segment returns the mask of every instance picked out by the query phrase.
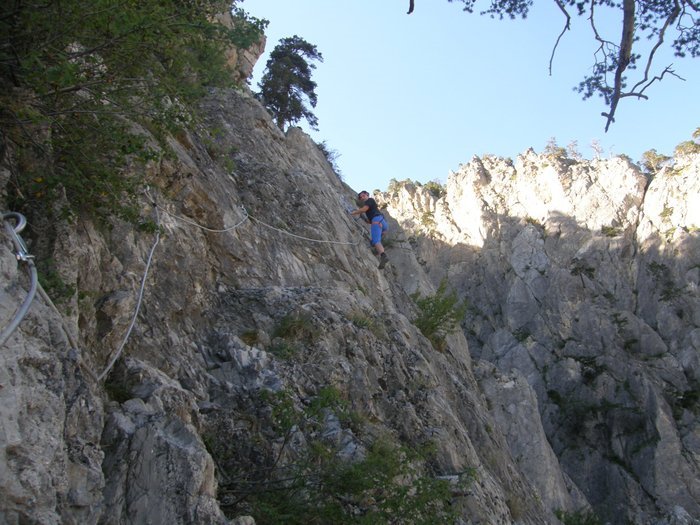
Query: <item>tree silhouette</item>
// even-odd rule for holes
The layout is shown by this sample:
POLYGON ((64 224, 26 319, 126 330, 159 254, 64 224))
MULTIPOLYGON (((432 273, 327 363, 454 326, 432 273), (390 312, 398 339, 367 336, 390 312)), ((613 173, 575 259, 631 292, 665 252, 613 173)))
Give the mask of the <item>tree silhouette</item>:
MULTIPOLYGON (((553 0, 563 16, 563 28, 554 45, 550 59, 549 69, 551 74, 553 60, 560 41, 567 31, 571 29, 571 9, 588 20, 597 48, 590 74, 585 76, 575 89, 582 94, 584 100, 596 95, 602 97, 609 109, 601 115, 606 118, 605 131, 613 123, 618 104, 624 98, 647 99, 646 91, 652 85, 668 75, 684 80, 677 74, 670 64, 652 71, 659 50, 668 45, 677 57, 689 56, 693 58, 700 56, 700 4, 693 0, 553 0), (612 11, 621 11, 622 31, 618 39, 607 39, 600 30, 598 23, 610 18, 612 11), (644 41, 648 42, 644 52, 638 52, 644 41), (639 73, 632 80, 630 72, 638 69, 639 73), (672 39, 666 44, 666 38, 672 39)), ((479 14, 501 18, 526 18, 534 0, 491 0, 490 6, 479 14)), ((455 0, 464 4, 464 10, 472 14, 477 0, 455 0)), ((414 10, 414 0, 410 0, 408 14, 414 10)))
POLYGON ((263 103, 273 114, 279 127, 283 130, 286 124, 293 124, 304 118, 313 129, 317 129, 318 118, 306 107, 305 100, 314 108, 317 102, 317 96, 315 92, 316 83, 311 80, 311 73, 315 66, 309 63, 306 59, 323 61, 321 53, 317 50, 316 46, 295 35, 281 40, 271 53, 266 64, 266 68, 259 84, 261 90, 259 95, 263 103))

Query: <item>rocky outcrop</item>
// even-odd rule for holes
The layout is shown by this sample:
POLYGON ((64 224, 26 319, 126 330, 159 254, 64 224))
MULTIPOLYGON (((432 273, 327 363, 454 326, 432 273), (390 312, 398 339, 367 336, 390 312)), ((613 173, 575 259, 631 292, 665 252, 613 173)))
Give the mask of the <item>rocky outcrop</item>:
MULTIPOLYGON (((415 447, 432 443, 435 452, 421 468, 428 477, 455 480, 454 504, 466 521, 541 523, 555 518, 532 494, 533 489, 509 453, 505 439, 488 413, 474 376, 464 335, 450 335, 445 353, 439 353, 411 322, 417 311, 408 293, 433 291, 411 250, 396 250, 390 267, 381 273, 368 245, 364 227, 346 212, 354 193, 335 175, 320 149, 297 128, 282 134, 259 103, 247 92, 217 91, 205 101, 206 126, 172 141, 173 155, 150 167, 151 185, 143 200, 143 215, 156 223, 158 233, 145 233, 117 221, 108 230, 85 219, 73 225, 55 225, 51 242, 31 242, 36 257, 51 257, 68 293, 55 310, 40 297, 3 350, 4 372, 0 393, 10 399, 3 412, 2 517, 6 522, 63 523, 222 523, 253 510, 238 502, 242 485, 235 472, 268 472, 271 458, 289 462, 315 437, 299 430, 289 446, 278 440, 270 415, 277 395, 286 395, 299 410, 314 402, 326 387, 332 387, 361 421, 351 426, 328 413, 320 435, 335 437, 341 457, 352 458, 380 436, 415 447), (285 338, 279 331, 289 319, 302 319, 309 333, 285 338)), ((25 281, 3 235, 3 327, 23 295, 25 281)))
POLYGON ((696 205, 700 197, 699 157, 681 156, 650 180, 624 158, 595 161, 578 161, 526 152, 513 163, 498 158, 476 158, 449 176, 444 197, 437 199, 427 188, 414 184, 398 184, 383 197, 389 211, 413 236, 416 252, 434 283, 446 278, 471 303, 465 326, 479 384, 518 464, 547 504, 556 506, 560 494, 569 494, 572 482, 601 517, 612 522, 655 523, 679 510, 697 519, 700 515, 698 396, 698 334, 700 246, 696 205))
MULTIPOLYGON (((148 167, 149 187, 142 198, 144 229, 114 220, 109 227, 82 217, 74 223, 45 224, 33 217, 29 249, 39 260, 53 259, 62 292, 52 303, 41 293, 0 352, 0 521, 8 523, 127 523, 198 524, 251 523, 259 510, 249 500, 285 478, 308 452, 321 447, 343 461, 362 461, 373 444, 384 440, 417 449, 429 445, 432 453, 413 460, 413 476, 450 481, 451 506, 461 523, 518 524, 558 523, 594 513, 613 523, 691 523, 698 518, 698 356, 699 336, 697 211, 698 159, 685 157, 650 181, 624 159, 582 163, 525 152, 514 165, 502 159, 475 159, 450 177, 445 196, 437 199, 419 185, 403 184, 381 197, 390 215, 389 266, 380 272, 368 245, 365 227, 347 213, 355 193, 338 178, 317 145, 296 127, 282 134, 262 106, 246 91, 213 90, 203 104, 204 124, 169 140, 171 153, 148 167), (431 295, 444 277, 471 305, 463 330, 449 335, 441 352, 413 324, 418 312, 411 294, 431 295)), ((5 231, 0 232, 0 328, 7 326, 29 285, 5 231)), ((336 498, 359 516, 378 504, 370 497, 351 502, 341 494, 336 498)))
MULTIPOLYGON (((232 78, 235 83, 239 84, 248 82, 252 74, 255 65, 260 56, 264 53, 266 44, 266 36, 262 34, 259 41, 254 43, 246 49, 240 49, 236 47, 231 47, 226 50, 226 57, 227 65, 232 73, 232 78)), ((230 29, 236 25, 236 20, 232 15, 230 10, 215 17, 215 21, 230 29)))

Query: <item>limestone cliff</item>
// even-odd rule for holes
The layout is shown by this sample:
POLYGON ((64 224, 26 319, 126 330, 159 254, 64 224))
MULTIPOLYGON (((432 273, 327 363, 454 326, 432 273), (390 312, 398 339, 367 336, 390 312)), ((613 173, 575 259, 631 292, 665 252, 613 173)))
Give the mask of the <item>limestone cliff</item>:
MULTIPOLYGON (((368 245, 365 228, 347 213, 355 192, 342 183, 312 140, 297 128, 283 134, 248 91, 216 90, 205 99, 203 125, 170 141, 175 154, 151 165, 142 213, 158 226, 151 234, 117 221, 107 227, 84 218, 70 224, 34 224, 29 250, 38 258, 52 258, 67 292, 53 304, 40 294, 0 352, 0 521, 8 523, 227 523, 247 513, 243 487, 258 472, 289 465, 315 440, 322 439, 347 460, 362 458, 378 437, 416 447, 430 443, 435 451, 416 466, 423 476, 453 481, 452 500, 462 523, 558 523, 555 510, 572 514, 590 509, 614 523, 689 523, 699 518, 697 397, 699 336, 697 211, 690 204, 698 191, 698 159, 689 159, 655 178, 649 187, 635 168, 619 160, 575 165, 526 153, 514 167, 498 159, 475 160, 450 177, 446 196, 437 200, 418 187, 404 186, 382 197, 392 221, 389 267, 380 272, 368 245), (464 331, 448 336, 445 351, 438 352, 413 324, 417 311, 411 293, 430 294, 444 276, 471 304, 464 331), (331 386, 355 416, 350 421, 328 406, 316 415, 315 426, 292 425, 284 437, 275 432, 280 405, 298 411, 311 407, 331 386)), ((6 327, 28 290, 24 266, 16 261, 8 234, 0 232, 0 328, 6 327)), ((358 516, 374 503, 366 500, 357 507, 358 516)))
POLYGON ((402 226, 433 283, 445 278, 471 302, 464 326, 478 383, 519 467, 548 506, 559 507, 567 475, 601 517, 616 523, 658 523, 665 511, 694 523, 700 516, 699 427, 700 247, 699 237, 700 157, 683 154, 649 180, 623 157, 589 162, 527 152, 515 159, 476 158, 449 176, 443 196, 415 184, 396 184, 383 198, 389 211, 402 226))

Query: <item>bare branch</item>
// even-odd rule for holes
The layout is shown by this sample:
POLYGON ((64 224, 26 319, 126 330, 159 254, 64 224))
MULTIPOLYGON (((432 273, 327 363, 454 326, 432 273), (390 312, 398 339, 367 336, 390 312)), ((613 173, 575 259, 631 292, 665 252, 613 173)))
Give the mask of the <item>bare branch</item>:
POLYGON ((549 66, 549 71, 550 77, 552 74, 552 66, 555 54, 561 39, 566 31, 570 30, 570 26, 571 18, 569 14, 561 0, 555 0, 555 2, 562 12, 566 18, 566 22, 563 29, 559 35, 554 46, 550 57, 549 66))
MULTIPOLYGON (((603 39, 600 35, 595 24, 595 20, 594 15, 595 10, 596 0, 591 0, 589 21, 594 34, 595 40, 601 43, 600 49, 603 49, 606 44, 610 44, 610 42, 603 39)), ((608 55, 604 53, 606 57, 608 55)))
POLYGON ((672 64, 665 68, 663 72, 659 75, 657 75, 650 79, 646 78, 645 79, 646 84, 639 91, 635 91, 638 86, 643 83, 640 81, 634 86, 633 90, 628 93, 622 93, 619 98, 628 97, 635 97, 639 98, 648 99, 648 97, 643 92, 649 87, 656 81, 661 81, 666 74, 668 74, 677 78, 680 80, 685 81, 686 79, 681 77, 677 74, 671 68, 672 64))
MULTIPOLYGON (((659 35, 656 43, 650 52, 648 57, 647 64, 645 69, 644 78, 639 81, 631 90, 633 92, 642 84, 646 83, 649 78, 649 74, 654 57, 656 52, 663 43, 665 34, 668 27, 674 23, 681 11, 679 3, 676 0, 674 9, 668 17, 660 31, 659 30, 659 35)), ((661 76, 662 77, 655 77, 640 91, 644 91, 654 80, 660 80, 666 72, 674 73, 669 70, 670 66, 667 66, 661 76)))
POLYGON ((691 7, 694 11, 700 11, 700 4, 696 4, 691 0, 684 0, 683 4, 684 3, 691 7))

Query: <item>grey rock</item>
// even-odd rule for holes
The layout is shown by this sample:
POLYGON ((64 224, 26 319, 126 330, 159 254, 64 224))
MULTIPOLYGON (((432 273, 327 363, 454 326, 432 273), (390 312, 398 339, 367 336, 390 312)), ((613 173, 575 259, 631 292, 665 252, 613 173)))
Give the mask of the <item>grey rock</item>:
MULTIPOLYGON (((254 509, 244 508, 237 497, 275 468, 293 469, 317 443, 325 443, 341 461, 360 461, 371 443, 381 438, 414 447, 431 443, 435 452, 429 461, 416 461, 418 471, 450 482, 460 523, 557 524, 556 512, 592 511, 610 523, 691 523, 700 516, 698 393, 700 336, 698 210, 698 157, 685 157, 650 181, 625 159, 574 161, 524 153, 514 163, 495 158, 474 159, 449 176, 445 195, 438 199, 419 184, 400 184, 379 198, 391 222, 390 265, 381 273, 367 243, 366 230, 346 212, 355 192, 341 181, 308 135, 295 127, 283 134, 248 90, 213 90, 203 103, 204 123, 171 141, 175 155, 149 167, 150 197, 143 200, 143 213, 161 226, 159 239, 115 219, 109 229, 85 219, 58 225, 35 243, 37 257, 54 259, 63 280, 77 291, 56 309, 40 296, 0 354, 0 521, 11 523, 254 523, 254 509), (461 330, 449 335, 441 352, 412 324, 419 312, 410 294, 432 295, 443 278, 470 306, 461 330), (319 410, 316 403, 328 386, 338 398, 319 410), (141 306, 130 335, 126 334, 140 299, 141 306), (313 203, 313 213, 300 212, 300 203, 313 203)), ((26 291, 26 279, 0 231, 0 326, 6 325, 26 291)))

